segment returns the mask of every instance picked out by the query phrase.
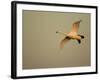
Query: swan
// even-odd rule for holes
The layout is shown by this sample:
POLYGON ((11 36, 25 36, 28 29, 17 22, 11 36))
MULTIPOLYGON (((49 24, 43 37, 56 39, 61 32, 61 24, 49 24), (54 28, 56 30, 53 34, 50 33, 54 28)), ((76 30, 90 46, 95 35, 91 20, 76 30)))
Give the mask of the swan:
POLYGON ((79 44, 81 43, 81 39, 84 39, 84 36, 77 33, 79 29, 80 22, 82 22, 82 20, 81 20, 74 22, 72 25, 72 29, 68 34, 64 32, 58 31, 55 32, 61 34, 65 36, 64 39, 61 40, 60 44, 60 48, 63 48, 66 42, 67 43, 69 40, 74 39, 72 40, 77 40, 79 44))

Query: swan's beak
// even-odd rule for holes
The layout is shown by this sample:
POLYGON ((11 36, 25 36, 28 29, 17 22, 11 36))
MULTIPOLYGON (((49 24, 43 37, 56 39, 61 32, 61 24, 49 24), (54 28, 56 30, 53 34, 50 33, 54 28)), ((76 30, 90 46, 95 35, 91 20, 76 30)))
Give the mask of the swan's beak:
POLYGON ((58 31, 55 32, 58 33, 58 31))

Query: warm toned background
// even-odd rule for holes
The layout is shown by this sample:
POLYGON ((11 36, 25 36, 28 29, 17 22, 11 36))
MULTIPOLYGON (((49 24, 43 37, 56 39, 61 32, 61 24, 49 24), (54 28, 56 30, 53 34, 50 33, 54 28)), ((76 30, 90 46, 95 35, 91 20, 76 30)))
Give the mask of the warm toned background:
POLYGON ((52 12, 34 11, 23 10, 23 46, 23 69, 27 69, 42 68, 51 68, 64 67, 68 67, 85 66, 89 66, 91 62, 90 61, 90 25, 90 14, 82 13, 70 13, 52 12), (59 34, 56 34, 56 31, 61 31, 68 32, 70 31, 72 27, 71 27, 73 22, 81 19, 82 21, 80 25, 79 32, 79 33, 84 35, 85 37, 85 39, 83 39, 81 44, 78 44, 78 42, 74 40, 69 41, 64 47, 62 50, 60 50, 59 45, 60 41, 64 38, 64 36, 59 34))

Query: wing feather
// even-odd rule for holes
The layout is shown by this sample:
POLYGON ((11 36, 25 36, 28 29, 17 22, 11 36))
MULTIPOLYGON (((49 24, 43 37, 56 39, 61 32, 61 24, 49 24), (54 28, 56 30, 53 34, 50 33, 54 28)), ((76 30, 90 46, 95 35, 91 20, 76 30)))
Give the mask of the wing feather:
POLYGON ((70 39, 69 37, 66 37, 61 41, 60 46, 61 50, 64 46, 70 39))
POLYGON ((83 20, 79 20, 79 21, 74 22, 72 26, 72 32, 77 32, 79 28, 80 22, 83 20))

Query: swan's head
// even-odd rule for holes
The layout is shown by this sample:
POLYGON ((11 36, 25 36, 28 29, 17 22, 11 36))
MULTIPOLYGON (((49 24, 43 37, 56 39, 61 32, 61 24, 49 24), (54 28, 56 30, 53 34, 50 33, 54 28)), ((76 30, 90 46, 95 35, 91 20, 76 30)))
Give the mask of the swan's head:
POLYGON ((59 33, 57 30, 56 33, 59 33))

